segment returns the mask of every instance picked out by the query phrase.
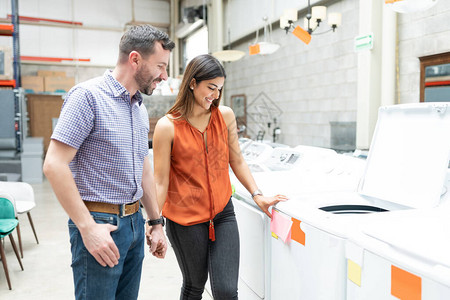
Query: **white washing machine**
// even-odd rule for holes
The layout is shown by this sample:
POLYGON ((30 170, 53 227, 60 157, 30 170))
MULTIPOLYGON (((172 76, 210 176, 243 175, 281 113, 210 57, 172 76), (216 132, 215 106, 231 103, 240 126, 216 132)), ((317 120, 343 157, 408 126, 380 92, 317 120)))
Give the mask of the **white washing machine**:
POLYGON ((247 138, 239 138, 238 140, 241 151, 242 151, 249 145, 253 142, 251 139, 247 138))
POLYGON ((346 244, 346 255, 348 268, 347 279, 347 299, 421 299, 425 300, 450 299, 450 210, 442 208, 422 210, 400 214, 393 213, 380 221, 364 224, 360 233, 350 237, 346 244))
POLYGON ((367 222, 357 231, 350 235, 346 243, 347 273, 347 299, 390 299, 394 297, 416 299, 450 299, 450 238, 450 169, 448 169, 446 183, 442 191, 441 203, 438 208, 413 210, 389 213, 383 216, 383 221, 367 222))
POLYGON ((270 156, 273 150, 271 146, 267 144, 259 142, 255 142, 253 141, 247 145, 244 149, 241 149, 244 159, 247 163, 252 173, 253 172, 264 172, 269 171, 264 165, 264 161, 266 161, 270 156))
MULTIPOLYGON (((268 230, 269 222, 267 217, 262 213, 248 194, 248 192, 240 183, 230 168, 230 180, 235 190, 233 201, 238 222, 241 239, 241 272, 245 278, 251 278, 246 281, 242 280, 239 281, 239 294, 241 299, 253 299, 254 295, 264 295, 264 291, 255 293, 248 285, 257 291, 262 290, 257 286, 261 284, 263 290, 265 285, 264 278, 269 276, 264 273, 266 268, 263 263, 259 263, 261 258, 265 257, 263 251, 260 257, 257 256, 246 259, 248 252, 242 250, 243 249, 252 249, 258 242, 251 242, 247 246, 248 240, 241 237, 245 236, 255 240, 260 237, 260 244, 264 245, 262 238, 268 230), (246 262, 242 268, 242 262, 251 261, 257 261, 262 271, 258 273, 263 277, 262 282, 258 276, 253 279, 254 265, 248 271, 246 262)), ((258 142, 247 139, 239 139, 240 146, 243 156, 247 163, 253 175, 265 172, 271 172, 273 168, 277 168, 277 161, 279 161, 280 168, 288 169, 294 167, 298 162, 296 158, 300 155, 297 151, 293 150, 288 147, 273 148, 267 143, 258 142), (270 167, 266 164, 270 161, 270 167)), ((212 296, 209 279, 205 286, 208 293, 212 296)), ((270 248, 267 240, 265 247, 270 248)), ((263 298, 254 298, 257 299, 265 299, 263 298)))
MULTIPOLYGON (((238 223, 240 239, 240 262, 239 285, 239 298, 252 300, 269 299, 270 293, 270 241, 267 236, 270 232, 270 220, 259 208, 255 203, 248 192, 233 175, 231 178, 232 182, 235 187, 235 192, 233 196, 233 202, 238 223)), ((275 148, 268 159, 263 162, 266 172, 252 172, 259 187, 277 185, 273 183, 277 175, 270 174, 281 173, 273 170, 287 170, 295 167, 301 163, 301 153, 291 148, 275 148)), ((279 194, 284 191, 278 191, 279 194)))
MULTIPOLYGON (((291 198, 301 195, 308 195, 328 192, 349 191, 356 191, 361 178, 364 172, 366 161, 361 159, 336 153, 332 150, 329 152, 323 152, 324 149, 317 148, 319 153, 312 153, 311 148, 304 152, 302 148, 296 147, 298 153, 289 157, 284 158, 285 163, 273 161, 269 158, 264 164, 271 170, 278 171, 269 175, 264 174, 254 174, 256 181, 267 182, 266 176, 271 176, 271 184, 258 185, 268 195, 282 193, 291 198), (291 161, 295 161, 294 166, 289 166, 291 161)), ((275 150, 271 156, 276 156, 277 152, 275 150)), ((310 148, 315 147, 304 146, 310 148)))
MULTIPOLYGON (((270 156, 274 149, 269 144, 254 141, 246 138, 239 138, 239 146, 242 152, 242 156, 243 156, 252 173, 265 172, 271 171, 263 164, 270 156)), ((237 203, 233 197, 233 202, 236 212, 236 216, 239 224, 239 219, 244 219, 249 221, 249 226, 258 227, 255 231, 259 232, 262 227, 260 223, 260 219, 263 219, 262 213, 255 211, 259 208, 255 208, 246 204, 244 209, 241 209, 240 202, 237 203), (251 215, 250 220, 246 215, 251 215)), ((238 194, 242 195, 243 199, 246 199, 248 193, 242 185, 241 186, 230 166, 229 170, 231 185, 235 190, 237 185, 240 185, 239 189, 238 194)), ((241 299, 253 299, 251 293, 249 297, 244 296, 247 290, 245 285, 241 286, 243 283, 239 281, 239 294, 241 299)), ((206 282, 205 289, 212 298, 211 284, 208 276, 208 281, 206 282)), ((247 230, 252 231, 246 224, 241 231, 246 234, 247 230)), ((241 242, 241 250, 242 248, 242 240, 241 242)), ((251 196, 249 201, 252 201, 251 196)))
MULTIPOLYGON (((259 209, 251 198, 248 192, 236 179, 231 179, 236 189, 233 199, 240 233, 241 248, 241 257, 239 285, 239 295, 241 299, 270 299, 271 274, 270 263, 271 256, 270 219, 259 209)), ((340 157, 333 150, 327 151, 323 149, 316 148, 321 154, 314 153, 314 146, 301 149, 275 148, 270 156, 264 163, 265 167, 270 172, 254 172, 253 175, 258 185, 266 195, 273 195, 280 193, 288 195, 294 195, 296 189, 306 189, 308 193, 317 192, 320 187, 324 188, 325 184, 319 185, 315 181, 324 183, 331 182, 325 179, 334 169, 334 165, 339 165, 340 157), (333 157, 329 159, 325 156, 333 157), (317 167, 313 168, 315 163, 317 167)), ((347 176, 350 171, 346 170, 340 170, 330 176, 339 177, 347 176)), ((350 190, 354 190, 357 186, 355 181, 350 190)), ((338 187, 343 188, 344 184, 338 187)))
POLYGON ((298 196, 291 196, 289 201, 280 203, 276 207, 271 226, 280 225, 271 240, 271 267, 272 271, 271 284, 271 299, 346 299, 346 277, 347 265, 345 257, 345 241, 350 232, 372 219, 381 218, 383 214, 370 214, 374 212, 438 206, 448 164, 450 148, 450 103, 424 103, 392 106, 380 108, 378 119, 363 178, 357 192, 340 192, 312 194, 307 196, 298 191, 298 196), (289 237, 284 241, 276 236, 289 237))

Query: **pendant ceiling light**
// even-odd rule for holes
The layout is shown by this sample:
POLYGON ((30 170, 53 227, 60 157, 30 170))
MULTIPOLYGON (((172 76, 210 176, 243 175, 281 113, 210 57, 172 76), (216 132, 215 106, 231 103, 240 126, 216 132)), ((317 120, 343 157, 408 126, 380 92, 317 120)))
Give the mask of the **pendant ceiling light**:
MULTIPOLYGON (((225 62, 233 62, 239 60, 245 56, 245 52, 237 50, 232 50, 231 47, 230 25, 228 24, 227 30, 228 48, 227 46, 228 49, 223 50, 212 53, 212 55, 218 59, 219 60, 225 62)), ((227 5, 226 9, 227 13, 227 17, 231 16, 230 15, 229 10, 230 12, 230 2, 228 2, 227 5)))
POLYGON ((277 51, 280 47, 280 45, 276 43, 272 42, 271 36, 272 30, 271 24, 268 21, 268 17, 264 15, 263 19, 264 23, 264 36, 263 41, 259 42, 258 43, 259 34, 259 30, 256 31, 256 38, 255 43, 249 46, 249 54, 252 55, 258 54, 261 55, 268 55, 273 53, 277 51))
POLYGON ((213 56, 222 61, 227 62, 231 62, 236 61, 240 59, 244 56, 245 56, 245 52, 237 50, 223 50, 221 51, 220 51, 213 53, 213 56))
POLYGON ((215 57, 220 60, 224 62, 231 62, 239 60, 245 56, 245 52, 237 50, 231 50, 230 32, 230 28, 228 26, 228 49, 226 50, 218 51, 212 54, 215 57))

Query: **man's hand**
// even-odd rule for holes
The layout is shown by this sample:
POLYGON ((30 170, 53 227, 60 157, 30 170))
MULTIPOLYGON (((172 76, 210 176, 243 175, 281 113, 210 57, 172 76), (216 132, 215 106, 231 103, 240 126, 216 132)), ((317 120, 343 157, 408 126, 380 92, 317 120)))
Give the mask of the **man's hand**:
POLYGON ((150 248, 150 251, 155 257, 160 258, 164 258, 167 250, 167 243, 166 238, 164 234, 162 225, 158 225, 148 226, 148 224, 146 224, 146 233, 147 243, 150 248))
POLYGON ((119 251, 116 245, 111 236, 111 232, 116 230, 118 227, 110 224, 99 224, 95 223, 82 231, 80 230, 84 245, 91 255, 96 259, 98 263, 104 267, 108 266, 112 268, 117 265, 120 257, 119 251))

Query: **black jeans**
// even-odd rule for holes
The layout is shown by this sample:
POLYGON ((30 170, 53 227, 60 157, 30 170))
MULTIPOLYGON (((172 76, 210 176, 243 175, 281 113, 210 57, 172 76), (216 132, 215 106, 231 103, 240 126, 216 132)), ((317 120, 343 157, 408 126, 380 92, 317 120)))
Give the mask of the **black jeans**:
POLYGON ((175 253, 183 276, 183 283, 181 291, 180 299, 184 300, 201 299, 208 276, 209 271, 212 292, 215 300, 223 300, 238 299, 237 288, 238 284, 239 264, 239 234, 232 201, 230 200, 223 211, 214 217, 215 237, 215 242, 209 240, 209 222, 188 226, 184 226, 167 219, 167 224, 166 231, 175 253))

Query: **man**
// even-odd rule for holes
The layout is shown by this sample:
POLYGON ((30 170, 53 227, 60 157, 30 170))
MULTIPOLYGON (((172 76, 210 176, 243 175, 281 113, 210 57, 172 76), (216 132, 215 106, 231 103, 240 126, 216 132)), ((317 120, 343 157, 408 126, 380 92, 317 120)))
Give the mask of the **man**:
POLYGON ((70 90, 66 98, 45 159, 44 172, 50 182, 59 201, 69 216, 69 228, 72 256, 72 265, 76 299, 137 299, 144 255, 145 223, 139 204, 141 200, 152 225, 147 234, 151 244, 150 251, 157 257, 164 258, 167 247, 156 200, 153 176, 148 157, 148 140, 149 124, 147 111, 143 104, 140 92, 151 95, 157 84, 168 77, 166 70, 174 44, 166 34, 148 25, 131 27, 121 38, 118 61, 114 70, 108 71, 102 76, 77 85, 70 90))

